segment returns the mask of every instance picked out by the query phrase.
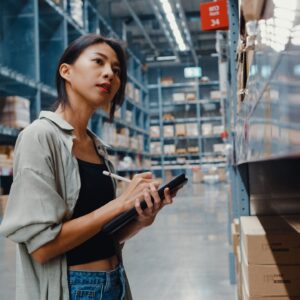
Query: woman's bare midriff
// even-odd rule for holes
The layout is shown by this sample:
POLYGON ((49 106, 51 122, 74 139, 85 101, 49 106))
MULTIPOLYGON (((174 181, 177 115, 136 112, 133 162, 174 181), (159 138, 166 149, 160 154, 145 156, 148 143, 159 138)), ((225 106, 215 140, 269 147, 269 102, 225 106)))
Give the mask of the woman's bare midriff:
POLYGON ((71 266, 67 267, 71 270, 82 270, 89 271, 87 270, 94 271, 107 271, 115 269, 118 266, 119 262, 117 256, 113 256, 111 257, 106 259, 95 261, 89 263, 71 266))

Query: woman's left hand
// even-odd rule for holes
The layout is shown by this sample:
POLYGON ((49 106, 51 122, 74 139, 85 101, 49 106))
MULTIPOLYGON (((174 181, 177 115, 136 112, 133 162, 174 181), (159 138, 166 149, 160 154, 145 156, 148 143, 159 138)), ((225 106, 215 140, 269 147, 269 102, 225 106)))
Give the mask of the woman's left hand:
POLYGON ((164 191, 164 199, 162 202, 159 196, 157 191, 157 187, 152 183, 151 183, 148 189, 144 191, 144 198, 142 199, 137 199, 135 203, 135 207, 138 213, 138 218, 137 216, 136 221, 143 227, 145 227, 151 225, 154 221, 157 214, 161 209, 163 207, 166 205, 171 204, 173 201, 172 197, 173 197, 177 194, 175 193, 171 195, 170 191, 167 187, 164 191), (143 210, 140 205, 141 201, 142 201, 145 200, 147 204, 147 208, 143 210), (152 202, 151 197, 151 195, 154 200, 154 203, 152 202))

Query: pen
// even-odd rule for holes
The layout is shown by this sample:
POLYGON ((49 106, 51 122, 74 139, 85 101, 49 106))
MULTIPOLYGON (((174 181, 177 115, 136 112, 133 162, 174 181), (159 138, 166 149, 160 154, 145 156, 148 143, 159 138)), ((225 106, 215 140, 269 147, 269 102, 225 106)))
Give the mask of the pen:
POLYGON ((107 176, 109 176, 116 179, 130 183, 131 181, 130 179, 123 177, 113 173, 107 171, 103 171, 103 174, 107 176))

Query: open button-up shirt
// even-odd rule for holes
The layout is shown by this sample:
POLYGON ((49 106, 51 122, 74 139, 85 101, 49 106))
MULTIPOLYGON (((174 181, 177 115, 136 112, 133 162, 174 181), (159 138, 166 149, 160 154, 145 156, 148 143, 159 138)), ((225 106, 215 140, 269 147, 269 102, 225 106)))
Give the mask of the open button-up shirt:
MULTIPOLYGON (((38 119, 22 131, 17 139, 14 156, 14 177, 5 214, 0 227, 0 233, 17 243, 17 275, 16 300, 69 300, 66 256, 62 255, 54 258, 44 264, 40 264, 32 259, 31 253, 43 245, 52 240, 59 234, 63 223, 71 218, 79 193, 81 185, 77 160, 72 154, 73 142, 73 132, 74 128, 57 114, 49 111, 43 111, 38 119)), ((105 163, 110 171, 114 171, 106 150, 108 146, 89 130, 98 152, 103 158, 105 163)), ((131 299, 130 289, 126 280, 126 300, 131 299)), ((117 252, 121 261, 121 246, 115 241, 117 252)))

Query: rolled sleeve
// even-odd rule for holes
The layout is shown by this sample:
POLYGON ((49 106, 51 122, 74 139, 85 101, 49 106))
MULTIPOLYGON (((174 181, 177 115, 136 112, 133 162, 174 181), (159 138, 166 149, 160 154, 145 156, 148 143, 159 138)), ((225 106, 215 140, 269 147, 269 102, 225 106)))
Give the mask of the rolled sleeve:
POLYGON ((15 242, 20 243, 24 243, 30 253, 52 240, 59 234, 66 211, 66 203, 58 191, 57 181, 54 175, 55 171, 53 160, 53 153, 55 153, 55 142, 52 132, 46 131, 40 127, 30 125, 28 130, 25 129, 20 135, 16 144, 14 164, 14 179, 12 184, 6 209, 3 220, 0 227, 0 233, 15 242))
POLYGON ((18 243, 25 243, 29 252, 32 252, 56 237, 60 231, 63 219, 66 209, 64 201, 55 190, 54 179, 34 170, 26 168, 20 171, 14 180, 9 197, 8 206, 3 221, 1 225, 0 232, 10 239, 18 243))

